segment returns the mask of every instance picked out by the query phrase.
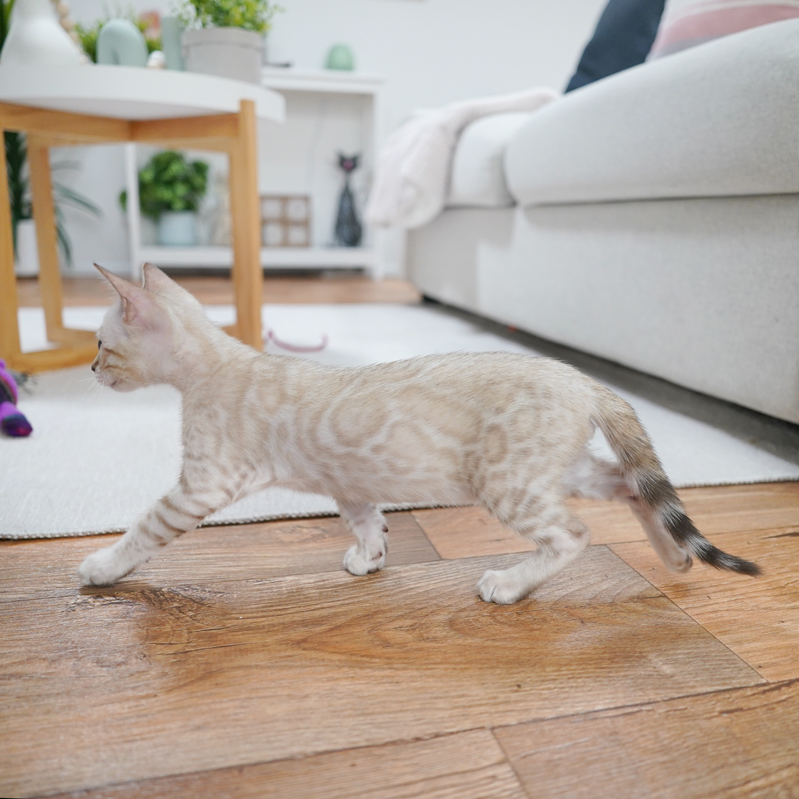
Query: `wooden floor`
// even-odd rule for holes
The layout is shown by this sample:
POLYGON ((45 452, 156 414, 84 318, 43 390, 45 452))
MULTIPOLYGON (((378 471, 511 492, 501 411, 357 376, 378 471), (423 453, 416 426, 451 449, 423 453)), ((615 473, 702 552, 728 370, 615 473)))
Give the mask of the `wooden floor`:
MULTIPOLYGON (((264 303, 357 303, 372 302, 395 303, 411 303, 419 301, 419 292, 406 282, 398 279, 390 278, 377 282, 357 273, 343 272, 313 272, 294 276, 271 276, 264 282, 263 297, 264 303)), ((66 277, 63 281, 64 306, 108 305, 114 294, 109 285, 99 277, 66 277)), ((173 274, 179 282, 205 304, 232 304, 234 300, 233 287, 229 278, 173 274)), ((41 306, 41 297, 37 279, 30 278, 17 280, 20 307, 41 306)))
MULTIPOLYGON (((799 483, 688 489, 681 493, 696 524, 720 547, 761 564, 765 576, 755 580, 697 566, 688 575, 672 575, 659 563, 629 511, 618 505, 580 500, 574 504, 592 530, 592 545, 579 560, 529 599, 506 608, 479 601, 474 587, 483 570, 516 562, 529 547, 476 508, 391 513, 389 563, 381 574, 356 579, 340 568, 349 537, 338 517, 201 529, 179 540, 137 573, 111 589, 77 589, 74 571, 85 555, 115 537, 1 543, 0 796, 165 797, 451 797, 481 799, 500 797, 676 797, 799 797, 799 483)), ((413 290, 338 277, 330 294, 315 281, 265 289, 270 301, 339 301, 359 294, 370 301, 414 301, 413 290)), ((195 286, 208 302, 226 289, 210 280, 195 286)), ((89 302, 80 282, 69 290, 71 303, 89 302)))

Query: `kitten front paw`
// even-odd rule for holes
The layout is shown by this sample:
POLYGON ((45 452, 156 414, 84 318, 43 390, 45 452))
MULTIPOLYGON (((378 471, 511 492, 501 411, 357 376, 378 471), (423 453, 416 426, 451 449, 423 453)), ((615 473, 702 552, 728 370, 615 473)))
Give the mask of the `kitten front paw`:
POLYGON ((477 587, 480 598, 487 602, 493 602, 497 604, 512 604, 520 600, 528 593, 525 586, 520 585, 518 579, 504 571, 487 570, 478 583, 477 587))
POLYGON ((124 563, 117 547, 113 545, 97 551, 88 556, 78 569, 78 575, 83 586, 111 586, 135 568, 124 563))
POLYGON ((383 549, 377 552, 371 557, 365 557, 359 553, 357 545, 353 545, 347 552, 344 557, 343 564, 345 569, 352 574, 356 576, 361 576, 378 571, 384 567, 385 563, 385 550, 383 549))

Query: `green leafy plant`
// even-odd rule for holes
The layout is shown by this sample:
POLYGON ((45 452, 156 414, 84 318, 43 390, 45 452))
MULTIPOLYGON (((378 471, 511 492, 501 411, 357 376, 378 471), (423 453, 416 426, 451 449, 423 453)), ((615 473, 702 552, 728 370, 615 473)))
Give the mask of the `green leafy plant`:
MULTIPOLYGON (((13 244, 16 253, 17 239, 17 227, 19 222, 32 218, 32 204, 27 163, 27 149, 25 136, 18 132, 4 131, 9 196, 11 209, 13 244)), ((66 264, 72 266, 72 252, 71 241, 67 233, 63 208, 73 207, 87 212, 99 218, 103 215, 101 209, 89 200, 73 190, 54 179, 52 184, 57 240, 66 264)), ((71 161, 62 161, 51 165, 52 172, 56 174, 65 170, 78 168, 78 163, 71 161)))
MULTIPOLYGON (((101 27, 112 18, 106 15, 89 26, 84 26, 80 24, 75 24, 75 29, 78 35, 82 48, 91 61, 97 63, 97 40, 101 27)), ((161 39, 157 37, 148 37, 146 33, 150 24, 149 20, 138 16, 133 9, 129 9, 123 13, 117 14, 116 18, 120 17, 130 20, 141 32, 145 39, 149 53, 161 49, 161 39)))
MULTIPOLYGON (((8 188, 11 211, 13 245, 16 253, 17 241, 17 228, 19 222, 32 218, 32 205, 27 160, 27 147, 24 134, 16 131, 4 131, 4 143, 8 181, 8 188)), ((102 213, 99 207, 73 190, 54 180, 53 185, 53 196, 55 208, 57 238, 61 251, 68 266, 72 266, 72 251, 70 239, 66 231, 63 210, 65 206, 76 207, 99 217, 102 213)), ((0 0, 0 48, 2 48, 7 32, 14 0, 0 0)), ((77 168, 77 163, 64 161, 52 165, 52 171, 56 173, 65 169, 77 168)))
POLYGON ((5 130, 4 135, 6 163, 8 179, 8 186, 12 224, 12 233, 15 253, 16 252, 17 226, 19 222, 32 217, 32 211, 27 174, 27 151, 24 136, 17 132, 5 130))
POLYGON ((0 0, 0 48, 5 40, 10 23, 11 12, 14 4, 14 0, 0 0))
POLYGON ((284 9, 269 0, 183 0, 178 10, 178 15, 186 29, 198 28, 236 27, 264 34, 270 29, 273 16, 284 9))
MULTIPOLYGON (((8 178, 8 187, 12 220, 12 233, 15 253, 17 224, 20 219, 26 219, 31 217, 30 201, 26 197, 27 184, 24 177, 24 173, 26 162, 26 150, 23 137, 19 133, 7 130, 4 134, 4 145, 8 178)), ((0 50, 4 44, 10 23, 10 18, 14 0, 0 0, 0 50)))
MULTIPOLYGON (((143 215, 156 221, 164 211, 197 211, 200 203, 206 191, 209 165, 202 161, 188 162, 182 153, 167 150, 156 153, 138 173, 140 210, 143 215)), ((127 207, 127 192, 123 191, 118 199, 124 211, 127 207)))

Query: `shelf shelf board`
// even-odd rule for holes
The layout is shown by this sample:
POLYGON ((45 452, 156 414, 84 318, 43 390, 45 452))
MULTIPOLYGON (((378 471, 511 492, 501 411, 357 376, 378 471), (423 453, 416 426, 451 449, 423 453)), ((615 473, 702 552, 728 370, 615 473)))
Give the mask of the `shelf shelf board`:
POLYGON ((381 76, 336 70, 307 70, 290 67, 286 68, 268 67, 262 69, 262 86, 274 90, 280 90, 361 94, 376 94, 381 88, 385 79, 381 76))
MULTIPOLYGON (((372 248, 362 247, 334 247, 286 248, 261 248, 261 265, 267 268, 306 268, 313 269, 343 267, 373 268, 376 262, 375 252, 372 248)), ((208 246, 184 247, 143 246, 139 252, 141 260, 151 262, 159 266, 196 268, 201 267, 218 267, 229 268, 232 264, 232 251, 230 247, 208 246)))

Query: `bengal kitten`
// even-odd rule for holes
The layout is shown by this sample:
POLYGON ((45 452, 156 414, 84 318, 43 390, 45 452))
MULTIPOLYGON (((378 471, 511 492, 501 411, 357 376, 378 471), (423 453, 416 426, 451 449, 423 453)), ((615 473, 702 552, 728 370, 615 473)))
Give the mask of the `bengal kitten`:
POLYGON ((522 563, 501 571, 487 570, 476 586, 481 599, 507 605, 520 600, 578 556, 589 542, 588 530, 564 503, 570 495, 626 501, 641 523, 655 551, 670 569, 682 573, 692 566, 692 555, 715 567, 751 575, 759 573, 757 565, 726 554, 707 541, 690 521, 632 408, 611 391, 566 364, 546 358, 503 353, 437 355, 355 368, 333 368, 297 358, 260 353, 227 335, 208 319, 198 301, 153 265, 146 264, 141 288, 98 267, 120 295, 118 304, 107 313, 99 332, 99 351, 92 368, 101 384, 122 392, 166 382, 182 392, 183 462, 179 481, 114 544, 87 557, 78 571, 83 585, 111 585, 132 571, 178 536, 197 527, 207 516, 252 492, 274 485, 333 497, 356 542, 344 555, 344 567, 355 576, 375 572, 384 566, 387 552, 386 525, 379 503, 480 504, 505 525, 537 543, 537 549, 522 563), (619 462, 604 461, 591 454, 586 446, 598 426, 619 462))

